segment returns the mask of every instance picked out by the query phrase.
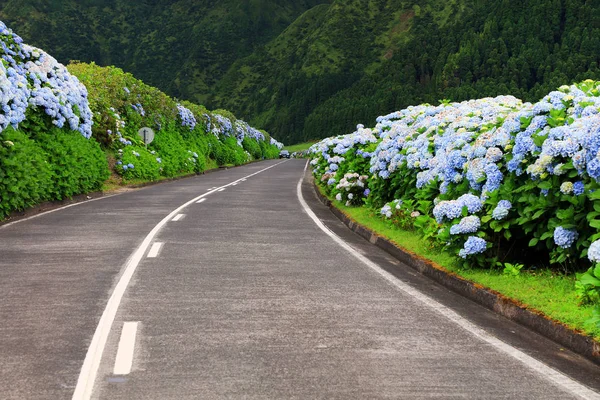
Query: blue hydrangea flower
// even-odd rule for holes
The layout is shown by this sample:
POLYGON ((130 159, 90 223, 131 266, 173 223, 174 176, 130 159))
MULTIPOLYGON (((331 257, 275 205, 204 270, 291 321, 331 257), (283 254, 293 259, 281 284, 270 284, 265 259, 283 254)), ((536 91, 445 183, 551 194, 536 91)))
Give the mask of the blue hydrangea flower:
POLYGON ((452 220, 458 218, 462 215, 462 204, 457 201, 440 201, 434 208, 433 213, 435 218, 438 223, 440 223, 445 219, 452 220))
POLYGON ((191 110, 188 109, 180 104, 177 104, 176 106, 178 110, 178 114, 181 120, 181 125, 187 127, 191 130, 192 130, 196 127, 197 121, 194 115, 191 110))
POLYGON ((462 210, 462 207, 466 206, 469 213, 472 214, 478 212, 483 208, 483 204, 480 198, 474 195, 470 194, 464 194, 457 199, 457 201, 460 205, 462 210))
POLYGON ((500 200, 497 205, 499 207, 505 208, 507 209, 511 209, 512 207, 512 205, 510 201, 506 200, 500 200))
POLYGON ((600 262, 600 240, 597 240, 592 243, 591 244, 588 249, 588 259, 593 262, 600 262))
POLYGON ((571 247, 574 242, 578 239, 579 235, 576 230, 566 229, 560 226, 555 229, 554 234, 554 240, 555 244, 562 248, 567 248, 571 247))
POLYGON ((496 220, 502 220, 508 216, 509 212, 509 208, 502 207, 499 205, 493 210, 492 214, 492 218, 496 220))
POLYGON ((583 182, 582 181, 578 181, 573 184, 573 193, 577 196, 582 195, 585 191, 585 186, 583 182))
POLYGON ((460 250, 459 255, 460 257, 465 258, 470 255, 483 253, 487 248, 487 243, 484 239, 474 236, 470 236, 465 243, 462 250, 460 250))
POLYGON ((389 203, 382 207, 382 209, 380 211, 381 214, 386 216, 387 218, 391 218, 392 214, 392 212, 390 204, 389 203))
POLYGON ((481 222, 478 216, 468 216, 463 218, 462 218, 460 222, 456 224, 451 227, 450 232, 452 235, 456 235, 470 233, 475 233, 480 228, 481 222))

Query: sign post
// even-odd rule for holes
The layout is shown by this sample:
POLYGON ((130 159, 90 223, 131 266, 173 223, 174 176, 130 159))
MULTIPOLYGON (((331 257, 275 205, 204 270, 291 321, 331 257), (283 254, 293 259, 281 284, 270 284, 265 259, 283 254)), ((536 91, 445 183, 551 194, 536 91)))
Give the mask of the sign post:
POLYGON ((138 135, 142 138, 145 144, 146 145, 150 144, 153 140, 155 135, 153 130, 151 128, 147 127, 143 127, 138 131, 138 135))

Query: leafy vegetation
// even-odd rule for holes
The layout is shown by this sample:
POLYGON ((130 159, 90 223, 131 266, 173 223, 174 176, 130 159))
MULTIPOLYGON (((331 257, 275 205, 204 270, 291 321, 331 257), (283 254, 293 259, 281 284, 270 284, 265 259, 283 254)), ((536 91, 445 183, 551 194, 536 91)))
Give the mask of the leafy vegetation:
POLYGON ((125 181, 146 181, 203 172, 208 165, 214 166, 230 164, 239 165, 255 159, 275 158, 283 145, 225 110, 210 112, 203 107, 187 102, 179 103, 163 93, 115 67, 100 67, 95 64, 75 63, 66 68, 45 52, 22 43, 22 39, 0 22, 0 94, 0 171, 0 217, 47 200, 59 200, 76 194, 99 190, 110 174, 109 165, 125 181), (141 127, 152 127, 156 133, 154 140, 147 146, 138 134, 141 127))

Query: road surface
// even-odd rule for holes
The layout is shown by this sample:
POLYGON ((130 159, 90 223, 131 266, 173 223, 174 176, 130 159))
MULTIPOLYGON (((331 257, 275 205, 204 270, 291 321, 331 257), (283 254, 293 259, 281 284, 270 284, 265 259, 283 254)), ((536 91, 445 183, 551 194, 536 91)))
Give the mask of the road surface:
POLYGON ((305 173, 306 160, 268 161, 153 186, 80 204, 0 227, 0 399, 416 399, 420 398, 527 399, 600 398, 600 368, 552 342, 494 314, 416 274, 344 227, 316 198, 305 173))

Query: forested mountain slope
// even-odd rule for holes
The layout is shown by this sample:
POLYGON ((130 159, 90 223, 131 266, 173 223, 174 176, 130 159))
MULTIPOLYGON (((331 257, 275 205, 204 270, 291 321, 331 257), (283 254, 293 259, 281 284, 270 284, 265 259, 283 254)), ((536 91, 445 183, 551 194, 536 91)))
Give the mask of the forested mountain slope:
POLYGON ((598 63, 600 56, 600 4, 582 0, 507 0, 495 2, 476 0, 437 1, 345 0, 307 12, 262 51, 236 63, 219 85, 213 100, 243 115, 252 115, 256 124, 267 127, 289 143, 349 132, 358 122, 371 121, 377 116, 414 104, 447 98, 458 101, 477 97, 511 94, 526 100, 535 99, 564 83, 587 78, 600 78, 598 63), (237 89, 238 96, 225 95, 237 89))
POLYGON ((174 96, 197 101, 204 101, 215 83, 236 59, 246 56, 275 37, 306 10, 327 0, 145 0, 141 1, 115 0, 5 0, 0 3, 0 19, 18 32, 29 43, 48 50, 61 62, 66 63, 70 60, 93 61, 100 65, 116 65, 174 96))

